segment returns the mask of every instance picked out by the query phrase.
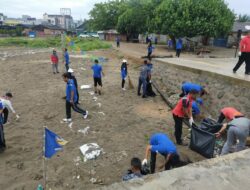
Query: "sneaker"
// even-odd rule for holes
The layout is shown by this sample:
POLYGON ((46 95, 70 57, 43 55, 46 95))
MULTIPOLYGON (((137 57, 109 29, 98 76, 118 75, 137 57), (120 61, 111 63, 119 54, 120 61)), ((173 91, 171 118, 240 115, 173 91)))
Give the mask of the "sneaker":
POLYGON ((136 94, 139 96, 141 96, 141 93, 136 94))
POLYGON ((88 112, 87 110, 85 115, 83 115, 84 120, 85 118, 86 120, 88 116, 88 112))
POLYGON ((147 98, 147 96, 145 95, 143 95, 142 98, 147 98))
POLYGON ((236 72, 234 69, 233 71, 234 75, 236 72))
POLYGON ((63 122, 67 122, 66 123, 72 122, 72 119, 70 117, 69 119, 65 118, 64 117, 63 122))
POLYGON ((121 89, 124 91, 126 91, 126 89, 124 88, 121 89))
POLYGON ((97 94, 97 91, 95 91, 95 94, 97 94))

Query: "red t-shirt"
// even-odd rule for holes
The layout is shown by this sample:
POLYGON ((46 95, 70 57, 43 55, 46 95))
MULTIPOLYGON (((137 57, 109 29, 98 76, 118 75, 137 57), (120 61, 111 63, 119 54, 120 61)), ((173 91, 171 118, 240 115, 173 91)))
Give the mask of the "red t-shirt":
POLYGON ((192 108, 192 104, 193 100, 189 94, 187 97, 184 97, 180 99, 176 106, 172 111, 173 114, 179 117, 183 118, 185 117, 184 108, 187 108, 189 112, 192 108))
POLYGON ((227 119, 232 120, 236 117, 239 116, 244 116, 244 115, 234 108, 230 107, 225 107, 227 108, 223 108, 221 111, 221 112, 227 119))
POLYGON ((241 40, 240 45, 240 51, 243 52, 249 52, 250 54, 250 36, 249 35, 245 37, 241 40))
POLYGON ((51 62, 54 64, 58 64, 58 60, 59 60, 57 55, 51 55, 51 62))

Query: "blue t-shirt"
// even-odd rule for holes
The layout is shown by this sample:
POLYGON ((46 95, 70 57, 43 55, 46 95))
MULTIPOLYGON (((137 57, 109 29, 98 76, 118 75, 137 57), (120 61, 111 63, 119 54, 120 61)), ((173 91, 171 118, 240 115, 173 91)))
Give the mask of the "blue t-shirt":
POLYGON ((64 54, 65 64, 69 64, 70 60, 69 62, 69 56, 68 52, 65 52, 64 54))
POLYGON ((76 88, 74 84, 74 81, 71 79, 69 79, 66 86, 66 101, 70 102, 71 98, 71 92, 74 91, 74 95, 73 100, 74 104, 77 100, 77 97, 76 88))
POLYGON ((150 142, 151 148, 151 152, 156 152, 164 155, 171 154, 177 154, 177 150, 175 145, 174 144, 168 137, 168 136, 162 133, 157 133, 159 134, 155 134, 151 137, 150 142))
POLYGON ((192 90, 197 90, 195 91, 201 92, 203 89, 204 88, 200 85, 188 82, 187 82, 183 84, 182 87, 183 91, 187 94, 192 90))
POLYGON ((199 115, 200 113, 200 109, 198 103, 195 101, 193 101, 192 104, 192 114, 195 115, 199 115))
POLYGON ((154 46, 149 46, 148 49, 148 53, 152 53, 154 48, 152 47, 154 46))
POLYGON ((181 39, 178 39, 177 43, 176 44, 176 49, 182 49, 183 44, 181 39))
POLYGON ((98 64, 94 64, 92 67, 93 73, 93 77, 96 78, 101 78, 102 76, 102 66, 98 64))

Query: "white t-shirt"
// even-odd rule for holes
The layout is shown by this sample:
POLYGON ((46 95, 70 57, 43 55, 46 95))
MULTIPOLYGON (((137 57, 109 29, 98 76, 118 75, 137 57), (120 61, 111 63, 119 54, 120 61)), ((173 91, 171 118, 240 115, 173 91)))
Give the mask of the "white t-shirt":
POLYGON ((15 113, 15 111, 13 107, 12 108, 12 104, 10 100, 7 100, 3 98, 0 98, 1 103, 2 101, 3 108, 6 108, 14 113, 15 113))

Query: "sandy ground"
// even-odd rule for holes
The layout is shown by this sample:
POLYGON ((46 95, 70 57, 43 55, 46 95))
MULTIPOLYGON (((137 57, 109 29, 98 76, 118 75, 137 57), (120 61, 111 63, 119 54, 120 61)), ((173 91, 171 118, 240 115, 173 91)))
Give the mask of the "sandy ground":
MULTIPOLYGON (((67 189, 92 189, 97 187, 121 181, 121 177, 129 167, 130 160, 134 155, 143 159, 145 146, 151 134, 158 132, 166 132, 173 139, 173 119, 170 111, 159 96, 154 98, 142 99, 136 95, 136 89, 123 92, 121 89, 120 68, 120 60, 124 54, 130 63, 129 70, 133 83, 137 87, 138 67, 141 61, 135 55, 131 55, 132 47, 129 52, 119 52, 113 49, 103 51, 87 52, 93 55, 106 57, 110 60, 103 64, 105 75, 103 80, 104 86, 104 94, 94 101, 93 96, 88 93, 94 89, 86 90, 80 90, 80 96, 81 106, 89 111, 90 115, 86 121, 78 114, 72 111, 73 124, 71 129, 60 121, 65 117, 65 102, 62 98, 65 94, 65 84, 61 77, 64 67, 60 64, 60 74, 53 75, 49 61, 50 50, 33 50, 18 48, 10 48, 6 49, 0 48, 0 66, 1 70, 0 81, 0 94, 10 89, 14 96, 13 104, 17 112, 22 118, 17 122, 10 113, 10 124, 4 127, 7 149, 0 157, 0 190, 24 190, 35 189, 39 183, 43 182, 42 146, 43 142, 43 126, 46 126, 69 142, 64 149, 47 162, 48 189, 56 190, 67 189), (95 160, 84 162, 78 160, 79 166, 76 161, 81 155, 79 148, 82 144, 97 142, 105 152, 95 160), (85 135, 77 131, 83 128, 90 126, 89 134, 85 135), (97 180, 95 184, 91 183, 92 178, 97 180)), ((92 74, 90 67, 92 63, 81 56, 81 55, 72 56, 72 67, 76 72, 79 85, 92 84, 92 74)), ((178 147, 183 158, 192 160, 194 162, 204 159, 185 147, 178 147)), ((142 51, 145 45, 138 47, 142 51)))

